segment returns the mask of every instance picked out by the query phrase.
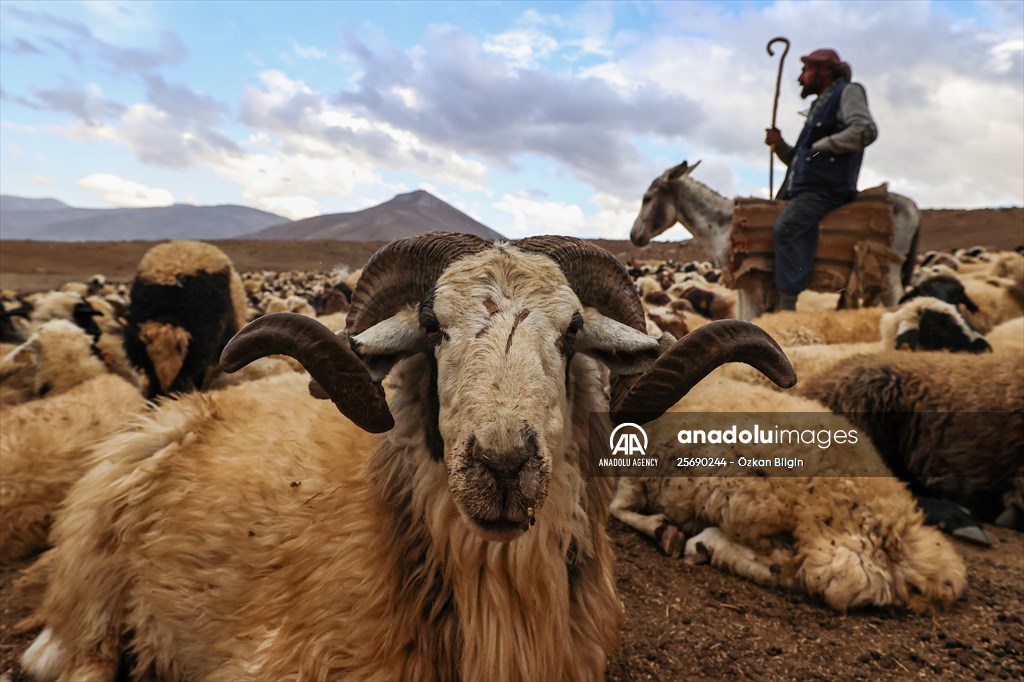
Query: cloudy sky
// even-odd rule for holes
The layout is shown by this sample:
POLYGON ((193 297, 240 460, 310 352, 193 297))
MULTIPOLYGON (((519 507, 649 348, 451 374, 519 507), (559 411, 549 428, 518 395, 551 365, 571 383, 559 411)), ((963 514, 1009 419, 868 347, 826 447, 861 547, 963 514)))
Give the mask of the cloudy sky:
POLYGON ((780 34, 793 42, 784 66, 777 121, 787 139, 796 139, 808 101, 799 99, 799 56, 825 45, 837 49, 866 88, 881 137, 866 153, 861 188, 883 181, 928 209, 1024 205, 1024 1, 981 2, 695 2, 246 2, 2 2, 0 6, 0 193, 53 198, 81 207, 244 204, 292 218, 361 209, 414 189, 424 188, 509 237, 549 233, 626 238, 646 186, 666 168, 683 160, 704 161, 695 176, 727 196, 768 196, 769 170, 763 130, 770 122, 778 63, 764 47, 780 34))

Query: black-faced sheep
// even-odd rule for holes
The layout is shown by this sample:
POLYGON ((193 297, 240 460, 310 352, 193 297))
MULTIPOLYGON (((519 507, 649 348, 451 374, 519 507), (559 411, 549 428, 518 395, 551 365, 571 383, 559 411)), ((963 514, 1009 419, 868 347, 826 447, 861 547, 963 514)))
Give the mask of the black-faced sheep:
POLYGON ((985 522, 998 522, 1024 531, 1024 510, 1017 508, 1024 485, 1024 354, 1017 352, 977 355, 889 352, 875 356, 851 358, 804 384, 798 391, 845 416, 868 434, 894 473, 908 483, 915 494, 949 500, 967 508, 985 522))
POLYGON ((944 350, 974 353, 990 352, 992 348, 983 335, 973 328, 953 303, 928 296, 910 298, 896 310, 883 314, 880 323, 881 344, 884 349, 904 349, 926 351, 944 350))
POLYGON ((612 515, 656 540, 664 553, 677 557, 682 550, 690 560, 707 561, 760 583, 796 589, 819 597, 840 612, 854 607, 900 605, 919 611, 948 606, 960 596, 966 584, 965 566, 949 542, 925 522, 905 484, 895 479, 867 438, 832 445, 841 455, 820 448, 818 442, 775 445, 680 446, 677 436, 680 420, 671 413, 700 413, 700 428, 727 430, 754 413, 775 413, 762 427, 851 433, 854 426, 813 401, 722 378, 724 367, 695 388, 660 420, 647 425, 649 444, 646 455, 659 459, 660 469, 643 477, 621 477, 611 507, 612 515), (803 461, 798 470, 772 469, 775 456, 803 461), (704 467, 701 459, 719 457, 732 464, 704 467), (744 457, 769 464, 754 470, 741 463, 744 457), (679 454, 699 458, 694 466, 677 460, 679 454))
POLYGON ((126 323, 124 344, 129 359, 148 379, 147 398, 203 388, 215 370, 219 354, 230 338, 245 324, 247 307, 241 280, 228 257, 217 247, 201 242, 175 241, 154 246, 141 259, 132 287, 126 323))
MULTIPOLYGON (((22 659, 28 671, 40 678, 114 677, 122 645, 134 654, 137 675, 176 679, 600 679, 621 618, 606 527, 611 480, 594 476, 587 446, 592 414, 608 414, 609 366, 613 415, 648 409, 652 385, 664 410, 722 361, 747 360, 792 384, 791 368, 768 336, 744 323, 716 322, 667 347, 646 335, 640 302, 621 264, 608 253, 570 237, 541 237, 493 245, 468 235, 432 233, 386 245, 367 265, 356 288, 345 334, 335 335, 312 318, 286 313, 260 317, 234 338, 221 361, 230 370, 267 354, 288 353, 301 360, 315 380, 308 390, 328 397, 352 422, 307 394, 307 381, 295 374, 164 403, 136 433, 119 436, 102 453, 104 460, 72 489, 54 529, 48 592, 40 615, 47 626, 22 659), (389 396, 377 382, 387 374, 389 396)), ((610 434, 607 415, 594 428, 610 434)))
POLYGON ((922 280, 908 290, 900 299, 900 303, 921 297, 932 297, 954 305, 963 305, 969 311, 976 314, 979 310, 977 306, 967 295, 963 285, 957 277, 950 275, 936 275, 922 280))
POLYGON ((16 302, 5 302, 0 310, 0 343, 19 344, 27 338, 29 331, 28 319, 31 312, 31 306, 22 301, 16 302))

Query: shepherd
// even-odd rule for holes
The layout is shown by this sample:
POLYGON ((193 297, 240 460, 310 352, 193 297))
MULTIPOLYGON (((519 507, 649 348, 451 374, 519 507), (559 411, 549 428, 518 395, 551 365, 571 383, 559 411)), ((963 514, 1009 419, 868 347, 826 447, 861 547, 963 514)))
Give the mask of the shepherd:
POLYGON ((832 49, 819 49, 801 57, 803 67, 798 79, 803 99, 816 94, 807 114, 807 120, 794 145, 787 144, 774 121, 766 131, 765 142, 788 168, 777 198, 788 202, 772 227, 775 259, 774 273, 777 296, 776 310, 795 310, 797 297, 808 285, 819 240, 819 222, 827 213, 853 200, 857 195, 857 182, 864 149, 878 138, 877 127, 868 108, 866 92, 862 84, 852 82, 852 68, 832 49))

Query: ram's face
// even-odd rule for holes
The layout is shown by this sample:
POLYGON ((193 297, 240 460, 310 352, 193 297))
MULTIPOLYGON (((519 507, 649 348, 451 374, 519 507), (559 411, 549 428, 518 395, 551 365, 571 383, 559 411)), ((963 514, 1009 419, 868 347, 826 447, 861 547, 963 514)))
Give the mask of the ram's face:
POLYGON ((521 533, 544 501, 553 465, 553 453, 561 451, 566 421, 570 419, 568 393, 570 386, 568 370, 576 334, 582 328, 581 304, 558 267, 549 257, 506 249, 493 249, 460 261, 439 278, 433 295, 419 305, 419 325, 430 341, 437 368, 438 423, 451 492, 464 517, 490 539, 507 540, 521 533))
MULTIPOLYGON (((359 427, 378 434, 395 427, 395 416, 414 420, 403 433, 422 427, 427 453, 446 469, 451 497, 465 521, 486 540, 511 541, 527 530, 546 499, 553 473, 578 463, 567 461, 574 428, 574 390, 595 392, 595 386, 574 387, 571 369, 574 353, 590 355, 624 380, 615 387, 613 411, 617 419, 645 413, 649 419, 661 414, 701 378, 724 361, 747 361, 768 369, 779 385, 791 385, 796 379, 783 354, 764 332, 746 323, 715 323, 673 344, 671 336, 656 340, 645 333, 643 314, 635 289, 621 264, 609 253, 571 237, 539 237, 491 245, 467 234, 436 232, 394 242, 380 250, 368 263, 355 290, 345 333, 338 335, 312 318, 288 313, 269 314, 250 323, 233 338, 222 354, 221 365, 228 373, 269 354, 286 353, 298 359, 313 377, 312 394, 329 399, 359 427), (425 382, 402 383, 417 408, 393 415, 379 383, 398 361, 421 354, 427 355, 425 382)), ((603 396, 590 394, 587 399, 599 404, 603 396)))

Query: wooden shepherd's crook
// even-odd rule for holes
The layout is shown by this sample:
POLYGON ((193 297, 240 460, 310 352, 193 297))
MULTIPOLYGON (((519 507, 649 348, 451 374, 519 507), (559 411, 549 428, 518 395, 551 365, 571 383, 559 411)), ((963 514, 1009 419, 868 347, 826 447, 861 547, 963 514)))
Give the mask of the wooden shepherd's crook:
MULTIPOLYGON (((773 45, 779 41, 785 44, 779 63, 772 114, 771 125, 772 129, 776 127, 776 119, 784 61, 788 53, 790 46, 790 42, 787 38, 781 37, 776 37, 769 41, 766 47, 769 56, 774 56, 773 45)), ((774 143, 770 148, 770 199, 774 199, 774 143)))

